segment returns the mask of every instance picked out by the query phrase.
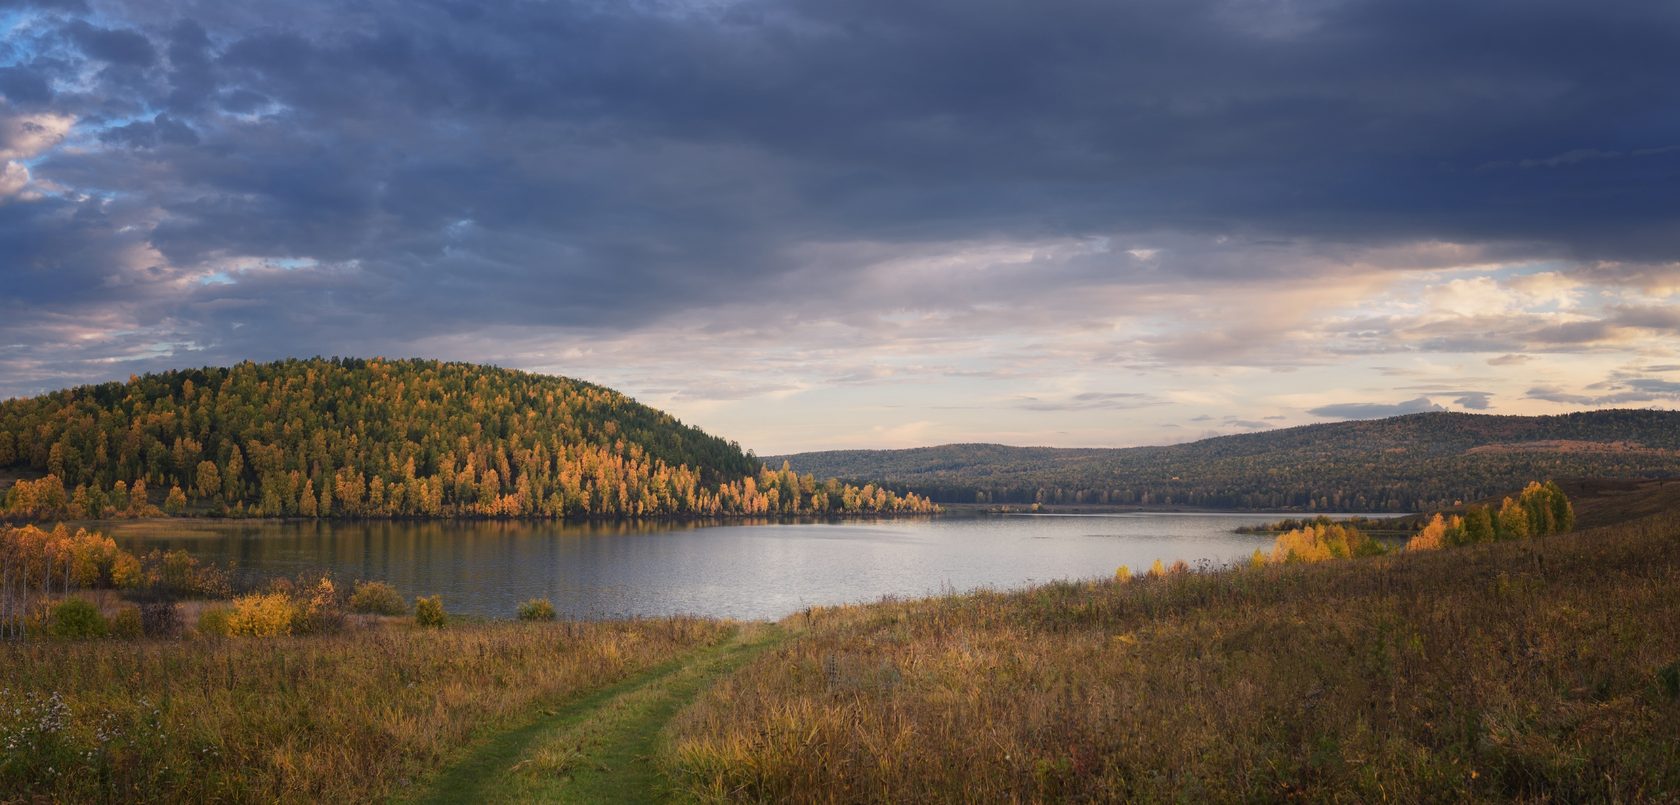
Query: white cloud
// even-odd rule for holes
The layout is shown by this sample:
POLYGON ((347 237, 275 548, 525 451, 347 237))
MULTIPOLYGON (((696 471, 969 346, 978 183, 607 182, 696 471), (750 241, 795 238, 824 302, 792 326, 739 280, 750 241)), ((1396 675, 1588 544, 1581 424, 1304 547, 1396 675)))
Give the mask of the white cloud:
POLYGON ((6 161, 3 168, 0 168, 0 199, 19 194, 27 187, 30 181, 30 173, 26 166, 15 161, 6 161))
POLYGON ((0 106, 0 160, 26 160, 38 155, 59 142, 66 136, 76 119, 69 115, 45 113, 29 114, 9 114, 5 107, 0 106))
POLYGON ((1516 297, 1515 301, 1520 307, 1529 308, 1551 305, 1561 309, 1571 309, 1579 303, 1583 283, 1558 272, 1534 273, 1511 278, 1506 284, 1516 297))
POLYGON ((1469 278, 1458 278, 1442 284, 1429 287, 1423 295, 1434 311, 1457 316, 1469 317, 1502 314, 1514 308, 1513 300, 1492 276, 1478 276, 1469 278))

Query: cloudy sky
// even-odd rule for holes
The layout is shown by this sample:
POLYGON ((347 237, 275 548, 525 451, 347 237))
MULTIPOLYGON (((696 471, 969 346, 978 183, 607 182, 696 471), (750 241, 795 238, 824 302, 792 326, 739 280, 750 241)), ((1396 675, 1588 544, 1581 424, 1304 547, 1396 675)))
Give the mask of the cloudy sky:
POLYGON ((1529 414, 1603 407, 1675 407, 1680 394, 1680 4, 1573 0, 622 0, 479 3, 472 0, 287 0, 283 2, 0 0, 0 398, 157 369, 320 354, 464 359, 570 375, 611 385, 761 452, 972 441, 1099 446, 1160 443, 1309 422, 1437 409, 1529 414))

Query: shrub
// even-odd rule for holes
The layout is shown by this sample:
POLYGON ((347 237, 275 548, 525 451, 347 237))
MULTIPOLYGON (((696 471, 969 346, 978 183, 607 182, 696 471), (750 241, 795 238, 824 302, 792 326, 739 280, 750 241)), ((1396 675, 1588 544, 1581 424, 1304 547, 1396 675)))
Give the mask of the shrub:
POLYGON ((407 613, 407 605, 403 598, 390 584, 379 581, 363 581, 357 583, 349 601, 350 610, 358 613, 397 616, 407 613))
POLYGON ((140 608, 134 605, 127 605, 119 609, 110 621, 110 635, 115 638, 130 639, 143 636, 142 616, 140 608))
POLYGON ((197 630, 203 635, 213 637, 226 637, 231 636, 232 613, 229 609, 222 607, 205 608, 200 614, 197 623, 197 630))
POLYGON ((1658 670, 1659 685, 1666 696, 1671 699, 1680 699, 1680 662, 1674 662, 1658 670))
POLYGON ((94 604, 82 598, 68 598, 54 607, 47 628, 47 634, 51 637, 63 639, 80 639, 105 637, 109 630, 109 625, 94 604))
POLYGON ((296 605, 293 620, 293 632, 300 634, 318 634, 340 631, 344 623, 344 613, 336 587, 328 575, 321 575, 313 584, 300 583, 299 587, 306 590, 308 597, 296 605))
POLYGON ((1313 562, 1352 557, 1380 555, 1387 551, 1383 545, 1355 527, 1334 523, 1325 524, 1315 523, 1281 534, 1276 539, 1269 560, 1274 563, 1299 562, 1313 562))
POLYGON ((177 549, 168 551, 152 550, 142 561, 144 582, 160 594, 215 599, 230 596, 233 587, 226 571, 213 565, 204 565, 186 551, 177 549))
POLYGON ((415 604, 416 623, 420 626, 427 627, 441 627, 445 625, 446 616, 440 596, 435 595, 428 598, 424 597, 417 598, 415 604))
POLYGON ((292 599, 280 592, 242 596, 234 600, 234 608, 229 620, 229 634, 238 636, 271 637, 290 635, 293 630, 294 620, 299 616, 299 609, 292 599))
POLYGON ((172 602, 148 602, 140 605, 139 609, 142 631, 145 636, 156 638, 174 638, 180 636, 183 626, 179 606, 172 602))
POLYGON ((532 598, 520 604, 518 608, 518 619, 524 621, 552 621, 556 619, 556 612, 550 600, 539 598, 532 598))

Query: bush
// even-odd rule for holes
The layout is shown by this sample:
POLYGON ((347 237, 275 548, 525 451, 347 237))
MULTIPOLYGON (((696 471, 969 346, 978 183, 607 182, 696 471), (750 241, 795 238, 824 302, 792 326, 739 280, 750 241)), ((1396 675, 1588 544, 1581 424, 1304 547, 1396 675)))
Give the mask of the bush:
POLYGON ((142 615, 139 606, 128 605, 119 609, 110 622, 110 636, 125 639, 131 639, 143 636, 142 615))
POLYGON ((307 599, 295 603, 295 609, 292 622, 294 634, 319 634, 340 631, 344 624, 344 613, 336 587, 328 576, 322 575, 306 586, 301 577, 299 587, 306 591, 307 599))
POLYGON ((203 635, 213 637, 226 637, 231 636, 232 613, 229 609, 222 607, 205 608, 200 614, 197 623, 197 630, 203 635))
POLYGON ((153 550, 142 559, 144 582, 157 594, 215 599, 228 597, 232 592, 232 583, 226 570, 212 565, 204 565, 186 551, 177 549, 168 551, 153 550))
POLYGON ((358 613, 397 616, 407 613, 407 605, 401 595, 388 583, 377 581, 363 581, 357 583, 349 601, 350 610, 358 613))
POLYGON ((243 596, 235 599, 228 626, 230 634, 238 636, 271 637, 291 635, 295 621, 300 614, 299 609, 289 596, 281 593, 268 593, 243 596))
POLYGON ((428 598, 424 597, 417 598, 415 604, 416 623, 420 626, 427 627, 443 627, 447 618, 440 597, 435 595, 428 598))
POLYGON ((64 639, 80 639, 105 637, 109 630, 109 625, 94 604, 82 598, 68 598, 54 607, 47 628, 47 633, 50 637, 64 639))
POLYGON ((556 619, 556 612, 550 600, 539 598, 532 598, 520 604, 518 608, 518 619, 524 621, 552 621, 556 619))
POLYGON ((1658 674, 1659 685, 1666 696, 1671 699, 1680 699, 1680 662, 1676 662, 1659 669, 1658 674))
POLYGON ((1337 523, 1315 523, 1281 534, 1275 540, 1269 561, 1274 563, 1313 562, 1354 557, 1380 555, 1386 552, 1384 545, 1357 528, 1337 523))
POLYGON ((140 605, 139 609, 142 631, 145 636, 156 638, 175 638, 180 636, 183 626, 179 606, 172 602, 148 602, 140 605))

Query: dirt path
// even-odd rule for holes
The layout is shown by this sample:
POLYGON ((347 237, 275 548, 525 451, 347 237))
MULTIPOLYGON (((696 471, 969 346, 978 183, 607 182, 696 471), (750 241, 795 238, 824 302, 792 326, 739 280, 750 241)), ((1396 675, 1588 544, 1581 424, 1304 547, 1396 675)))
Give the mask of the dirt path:
POLYGON ((470 755, 442 772, 416 801, 425 803, 496 802, 649 802, 664 799, 664 781, 654 761, 662 727, 711 683, 783 638, 780 630, 771 624, 744 624, 730 639, 579 698, 525 726, 497 734, 474 749, 470 755))

